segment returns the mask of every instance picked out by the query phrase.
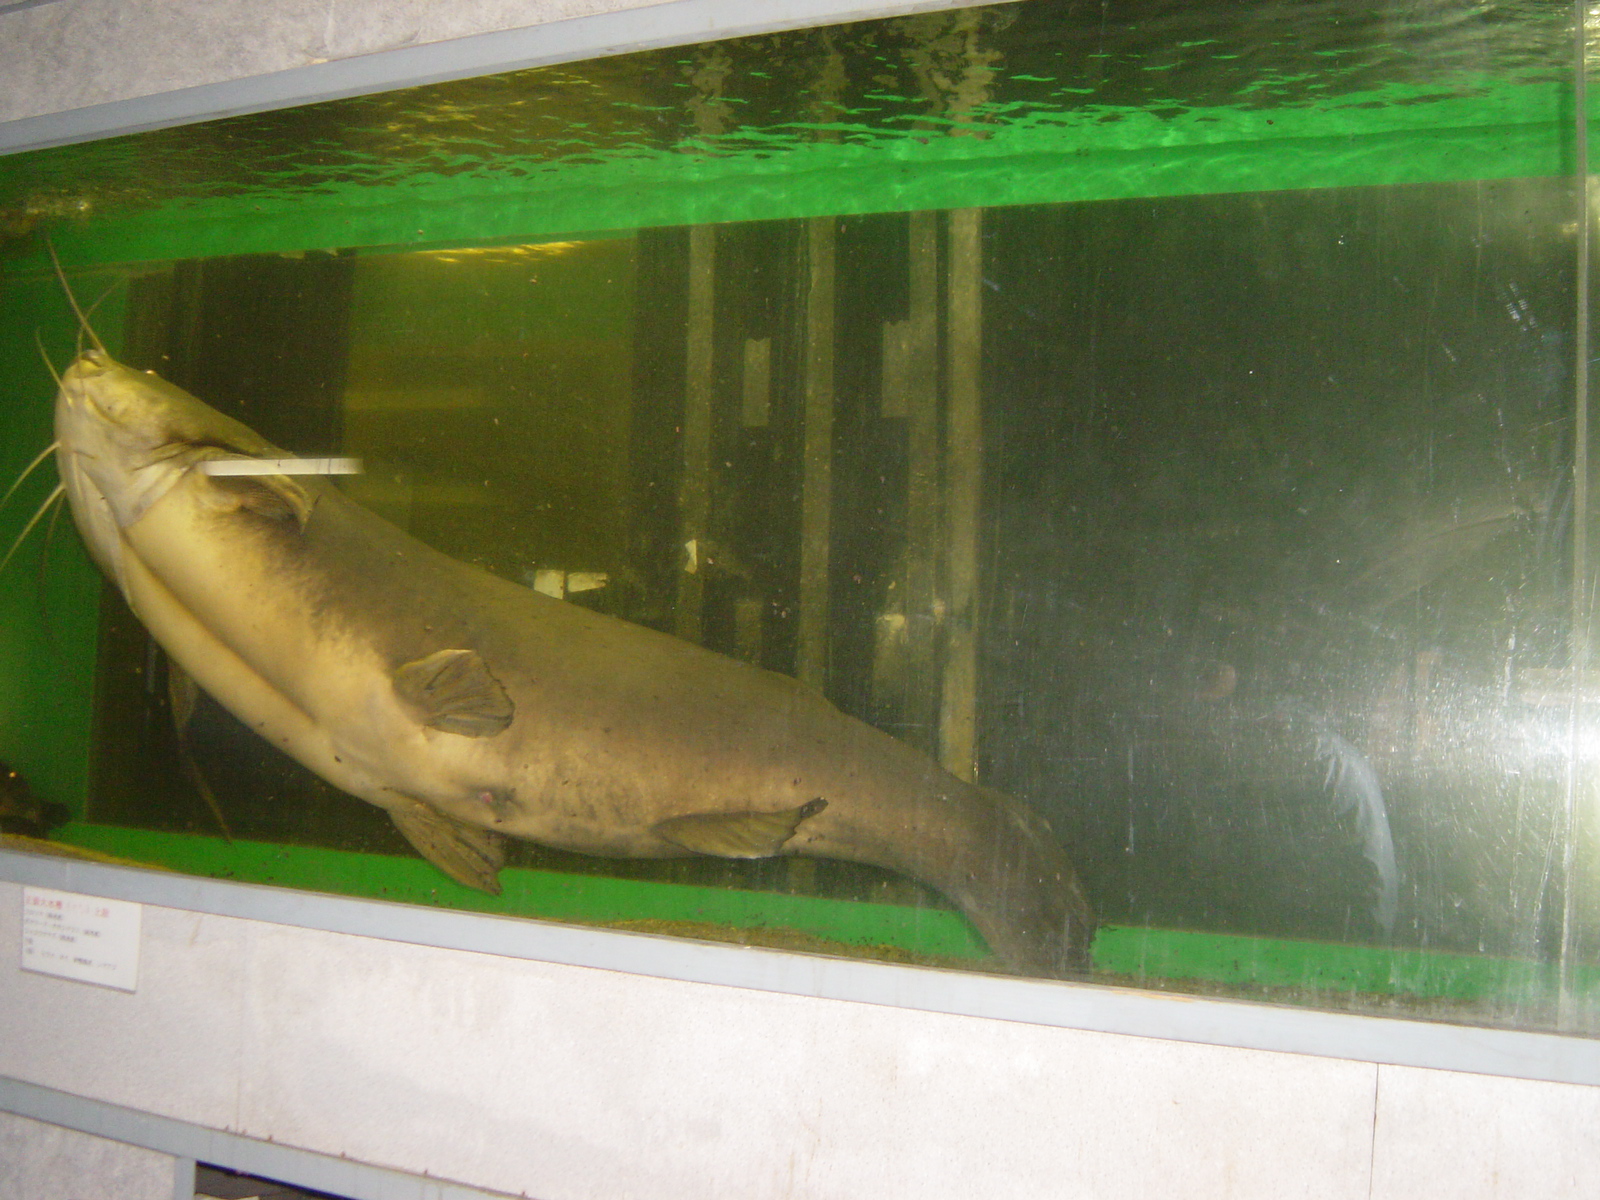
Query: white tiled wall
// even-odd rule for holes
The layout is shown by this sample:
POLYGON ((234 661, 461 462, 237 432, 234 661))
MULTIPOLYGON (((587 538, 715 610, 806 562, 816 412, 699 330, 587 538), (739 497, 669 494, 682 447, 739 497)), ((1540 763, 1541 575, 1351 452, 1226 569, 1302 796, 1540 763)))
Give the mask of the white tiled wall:
POLYGON ((19 887, 0 884, 0 1075, 287 1145, 546 1200, 764 1198, 1127 1197, 1499 1197, 1589 1195, 1600 1172, 1600 1090, 1037 1026, 650 978, 148 907, 139 992, 129 995, 18 970, 19 887))
POLYGON ((242 1131, 370 1161, 397 1162, 490 1187, 548 1197, 915 1197, 1141 1195, 1181 1180, 1186 1196, 1270 1195, 1353 1196, 1365 1195, 1374 1068, 1367 1065, 1082 1033, 481 957, 468 964, 451 952, 288 930, 262 930, 255 942, 239 1121, 242 1131), (1277 1142, 1295 1147, 1291 1160, 1261 1152, 1277 1142))
POLYGON ((182 1164, 166 1155, 0 1112, 0 1196, 8 1200, 172 1200, 186 1192, 192 1195, 192 1165, 182 1164))
POLYGON ((1373 1164, 1373 1200, 1404 1200, 1426 1196, 1446 1196, 1456 1200, 1486 1200, 1491 1197, 1537 1197, 1542 1200, 1600 1196, 1600 1088, 1387 1066, 1380 1068, 1373 1164))

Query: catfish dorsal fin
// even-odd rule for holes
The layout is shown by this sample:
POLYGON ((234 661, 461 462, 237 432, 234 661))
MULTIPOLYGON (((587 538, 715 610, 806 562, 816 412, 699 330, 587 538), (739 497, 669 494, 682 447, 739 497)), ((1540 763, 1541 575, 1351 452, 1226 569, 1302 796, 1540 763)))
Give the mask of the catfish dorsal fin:
POLYGON ((511 722, 516 712, 512 701, 476 650, 445 649, 407 663, 395 670, 393 684, 397 696, 416 712, 422 725, 469 737, 488 737, 502 732, 511 722))
POLYGON ((654 826, 654 832, 668 842, 698 853, 730 858, 762 858, 776 856, 795 832, 800 823, 822 811, 828 805, 824 799, 817 798, 797 807, 776 812, 697 813, 667 819, 654 826))

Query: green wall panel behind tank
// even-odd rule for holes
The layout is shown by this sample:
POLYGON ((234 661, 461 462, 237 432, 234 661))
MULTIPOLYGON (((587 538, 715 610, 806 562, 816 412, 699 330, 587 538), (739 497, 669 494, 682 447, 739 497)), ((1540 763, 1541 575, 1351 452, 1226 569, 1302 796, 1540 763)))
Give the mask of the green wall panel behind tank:
MULTIPOLYGON (((89 735, 101 575, 89 560, 64 508, 56 521, 43 517, 0 574, 0 757, 23 774, 40 798, 65 803, 80 813, 87 785, 89 735)), ((71 359, 75 321, 54 278, 10 276, 0 278, 0 494, 9 489, 27 464, 50 444, 55 386, 41 354, 41 343, 59 368, 71 359)), ((0 508, 0 557, 10 550, 57 482, 54 462, 45 461, 0 508)), ((114 299, 99 317, 105 330, 121 325, 114 299)))

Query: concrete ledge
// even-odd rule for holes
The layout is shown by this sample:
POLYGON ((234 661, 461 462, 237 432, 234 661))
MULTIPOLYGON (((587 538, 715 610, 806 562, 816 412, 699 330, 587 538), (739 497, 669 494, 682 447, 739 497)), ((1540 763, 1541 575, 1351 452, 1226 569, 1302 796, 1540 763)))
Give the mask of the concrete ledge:
POLYGON ((1563 1083, 1600 1085, 1600 1040, 1433 1022, 1391 1019, 1067 982, 1036 980, 847 960, 342 897, 11 852, 0 852, 0 879, 181 910, 421 946, 466 951, 685 982, 1138 1037, 1563 1083))

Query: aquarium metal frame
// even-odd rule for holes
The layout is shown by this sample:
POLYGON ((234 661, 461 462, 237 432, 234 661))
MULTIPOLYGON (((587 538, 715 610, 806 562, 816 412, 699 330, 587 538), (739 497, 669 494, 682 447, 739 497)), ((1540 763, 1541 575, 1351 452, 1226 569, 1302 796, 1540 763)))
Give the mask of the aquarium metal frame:
MULTIPOLYGON (((1010 2, 1015 0, 766 0, 758 6, 743 0, 668 0, 662 3, 381 51, 299 67, 0 122, 0 156, 210 120, 507 71, 783 31, 1010 2)), ((0 6, 0 16, 14 10, 0 6)))
POLYGON ((195 1190, 195 1165, 200 1163, 354 1200, 512 1200, 508 1195, 244 1136, 81 1096, 0 1075, 0 1111, 171 1156, 176 1159, 175 1200, 192 1200, 195 1190))
POLYGON ((1101 1033, 1542 1081, 1600 1086, 1600 1039, 1354 1014, 1082 983, 897 965, 393 903, 151 871, 12 851, 0 851, 0 880, 180 910, 436 948, 627 973, 663 979, 1101 1033))

